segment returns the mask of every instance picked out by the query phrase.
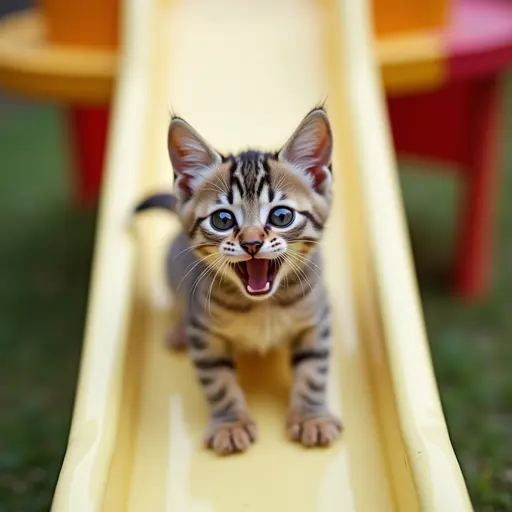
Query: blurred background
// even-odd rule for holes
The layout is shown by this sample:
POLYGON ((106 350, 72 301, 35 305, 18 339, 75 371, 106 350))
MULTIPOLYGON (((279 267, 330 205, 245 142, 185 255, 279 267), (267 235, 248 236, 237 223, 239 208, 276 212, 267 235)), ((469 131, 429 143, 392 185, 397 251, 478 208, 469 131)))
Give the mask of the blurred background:
MULTIPOLYGON (((512 167, 512 79, 503 60, 486 69, 474 90, 471 85, 472 70, 452 64, 459 80, 444 89, 438 86, 435 93, 390 92, 388 100, 396 146, 405 155, 400 160, 400 176, 435 371, 452 441, 477 511, 512 511, 512 167), (410 127, 422 125, 418 132, 410 127)), ((102 113, 94 110, 71 115, 62 103, 34 101, 3 89, 0 85, 0 512, 48 510, 66 446, 72 410, 82 339, 96 221, 94 198, 95 176, 82 182, 73 169, 80 165, 94 168, 97 162, 78 162, 70 134, 80 126, 86 133, 92 123, 94 134, 104 129, 102 113)), ((0 16, 27 8, 32 4, 25 0, 1 0, 0 16)), ((89 140, 92 153, 98 152, 98 140, 89 140)))

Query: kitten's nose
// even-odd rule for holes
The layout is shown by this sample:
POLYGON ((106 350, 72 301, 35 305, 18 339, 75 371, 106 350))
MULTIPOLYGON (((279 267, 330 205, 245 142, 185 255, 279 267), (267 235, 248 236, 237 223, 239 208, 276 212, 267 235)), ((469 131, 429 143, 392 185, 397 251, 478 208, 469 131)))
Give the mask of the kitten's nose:
POLYGON ((241 243, 242 248, 250 255, 254 255, 259 251, 263 244, 263 242, 259 240, 248 240, 241 243))

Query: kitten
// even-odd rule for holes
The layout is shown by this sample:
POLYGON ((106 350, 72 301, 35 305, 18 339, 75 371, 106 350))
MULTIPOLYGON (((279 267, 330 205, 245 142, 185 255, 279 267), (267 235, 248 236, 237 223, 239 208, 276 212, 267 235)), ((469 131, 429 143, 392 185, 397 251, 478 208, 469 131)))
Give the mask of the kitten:
POLYGON ((290 344, 293 381, 286 429, 290 438, 307 446, 328 445, 338 437, 341 430, 341 421, 329 412, 326 402, 326 390, 332 337, 329 306, 322 276, 319 243, 331 206, 331 179, 332 132, 326 112, 318 107, 307 115, 281 150, 273 155, 249 150, 233 156, 223 156, 214 149, 182 118, 172 118, 168 134, 168 148, 174 172, 174 195, 160 194, 148 197, 137 206, 136 212, 158 207, 177 212, 183 229, 173 242, 167 257, 168 279, 182 309, 181 323, 172 329, 172 343, 174 347, 187 345, 209 408, 210 421, 205 434, 205 444, 220 455, 245 450, 256 440, 256 426, 251 417, 237 375, 233 352, 237 350, 265 351, 281 344, 290 344))

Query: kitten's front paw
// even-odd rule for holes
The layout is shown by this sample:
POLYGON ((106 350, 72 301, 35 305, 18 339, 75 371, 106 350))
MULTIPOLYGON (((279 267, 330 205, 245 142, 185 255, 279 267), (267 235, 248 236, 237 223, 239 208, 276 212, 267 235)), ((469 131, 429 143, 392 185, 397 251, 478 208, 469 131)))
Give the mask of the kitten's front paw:
POLYGON ((225 455, 233 453, 246 451, 256 439, 257 435, 257 427, 250 417, 246 416, 230 421, 223 422, 212 420, 208 426, 204 437, 206 446, 221 455, 225 455))
POLYGON ((306 447, 321 446, 325 446, 329 445, 339 437, 342 429, 342 423, 340 419, 328 412, 316 415, 306 414, 299 411, 291 411, 288 417, 287 424, 287 433, 291 440, 299 442, 306 447))

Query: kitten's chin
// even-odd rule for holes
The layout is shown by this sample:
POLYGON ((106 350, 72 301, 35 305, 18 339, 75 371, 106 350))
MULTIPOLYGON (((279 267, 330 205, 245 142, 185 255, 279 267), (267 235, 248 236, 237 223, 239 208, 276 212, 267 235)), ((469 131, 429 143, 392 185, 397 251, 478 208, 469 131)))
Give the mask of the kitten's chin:
POLYGON ((277 287, 277 282, 276 277, 281 265, 279 261, 275 259, 254 259, 236 263, 233 266, 240 285, 245 295, 254 300, 263 300, 273 295, 277 287))

